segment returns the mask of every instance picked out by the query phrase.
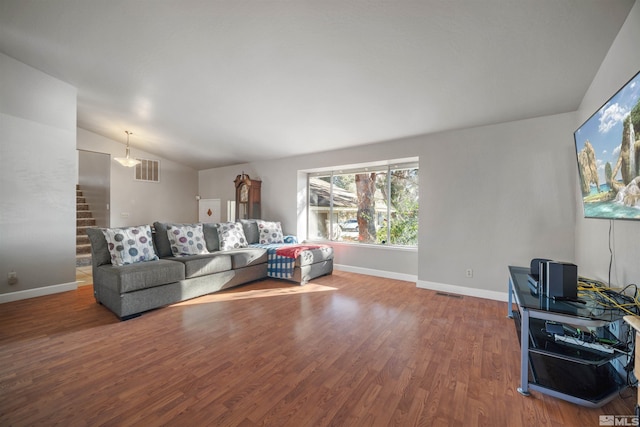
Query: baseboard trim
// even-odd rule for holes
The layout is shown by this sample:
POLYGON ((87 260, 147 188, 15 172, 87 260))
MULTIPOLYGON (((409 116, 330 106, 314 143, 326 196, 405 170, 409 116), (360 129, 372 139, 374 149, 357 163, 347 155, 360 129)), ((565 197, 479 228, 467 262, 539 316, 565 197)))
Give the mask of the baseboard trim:
POLYGON ((420 280, 417 283, 417 287, 419 288, 445 292, 455 294, 470 296, 506 302, 508 301, 508 292, 502 292, 473 288, 459 286, 420 280))
POLYGON ((413 275, 401 273, 366 268, 350 266, 346 265, 334 264, 334 269, 349 272, 368 275, 379 277, 387 278, 397 280, 406 281, 415 283, 417 280, 417 275, 413 275))
POLYGON ((70 282, 68 283, 60 284, 25 290, 8 293, 4 294, 0 294, 0 304, 10 302, 26 299, 42 296, 58 293, 69 291, 76 290, 78 286, 78 282, 70 282))

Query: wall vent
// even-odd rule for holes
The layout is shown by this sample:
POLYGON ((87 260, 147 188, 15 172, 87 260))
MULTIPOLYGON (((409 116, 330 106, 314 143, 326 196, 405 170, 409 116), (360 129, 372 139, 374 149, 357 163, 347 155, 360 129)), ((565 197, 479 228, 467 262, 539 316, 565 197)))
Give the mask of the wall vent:
POLYGON ((444 296, 454 298, 463 298, 463 296, 458 294, 452 294, 444 292, 442 292, 438 291, 437 293, 436 291, 436 295, 440 296, 444 296))
POLYGON ((141 161, 141 163, 135 166, 134 174, 134 178, 136 181, 151 182, 159 182, 159 175, 160 165, 159 160, 137 159, 141 161))

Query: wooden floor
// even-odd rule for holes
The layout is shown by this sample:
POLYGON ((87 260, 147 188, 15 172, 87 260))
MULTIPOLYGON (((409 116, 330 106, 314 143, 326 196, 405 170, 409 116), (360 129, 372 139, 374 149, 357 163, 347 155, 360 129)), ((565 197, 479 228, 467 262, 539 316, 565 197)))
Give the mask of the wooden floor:
POLYGON ((331 276, 322 277, 303 287, 268 280, 150 312, 123 323, 92 299, 92 286, 82 286, 76 291, 0 305, 0 426, 31 426, 35 425, 90 426, 170 425, 175 426, 326 426, 599 426, 599 415, 633 414, 636 389, 629 389, 601 409, 587 409, 533 392, 531 397, 522 397, 517 391, 519 373, 519 346, 513 322, 506 317, 506 303, 469 297, 457 298, 417 288, 411 283, 337 271, 331 276))

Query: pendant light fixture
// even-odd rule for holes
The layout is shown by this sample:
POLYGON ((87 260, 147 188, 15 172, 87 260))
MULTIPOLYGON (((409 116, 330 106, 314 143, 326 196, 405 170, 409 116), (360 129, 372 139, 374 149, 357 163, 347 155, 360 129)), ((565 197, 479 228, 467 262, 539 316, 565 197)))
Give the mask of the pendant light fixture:
POLYGON ((125 129, 125 133, 127 134, 126 157, 117 157, 113 159, 119 162, 122 166, 129 167, 133 167, 141 163, 141 161, 130 157, 129 136, 133 133, 125 129))

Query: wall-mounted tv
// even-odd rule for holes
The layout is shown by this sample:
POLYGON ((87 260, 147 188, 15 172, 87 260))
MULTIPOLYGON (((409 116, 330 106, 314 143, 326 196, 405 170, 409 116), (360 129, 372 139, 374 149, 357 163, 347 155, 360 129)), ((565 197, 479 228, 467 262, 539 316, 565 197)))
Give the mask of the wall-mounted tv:
POLYGON ((631 219, 640 220, 640 71, 619 90, 596 112, 574 132, 580 182, 585 217, 590 218, 619 219, 631 219))

